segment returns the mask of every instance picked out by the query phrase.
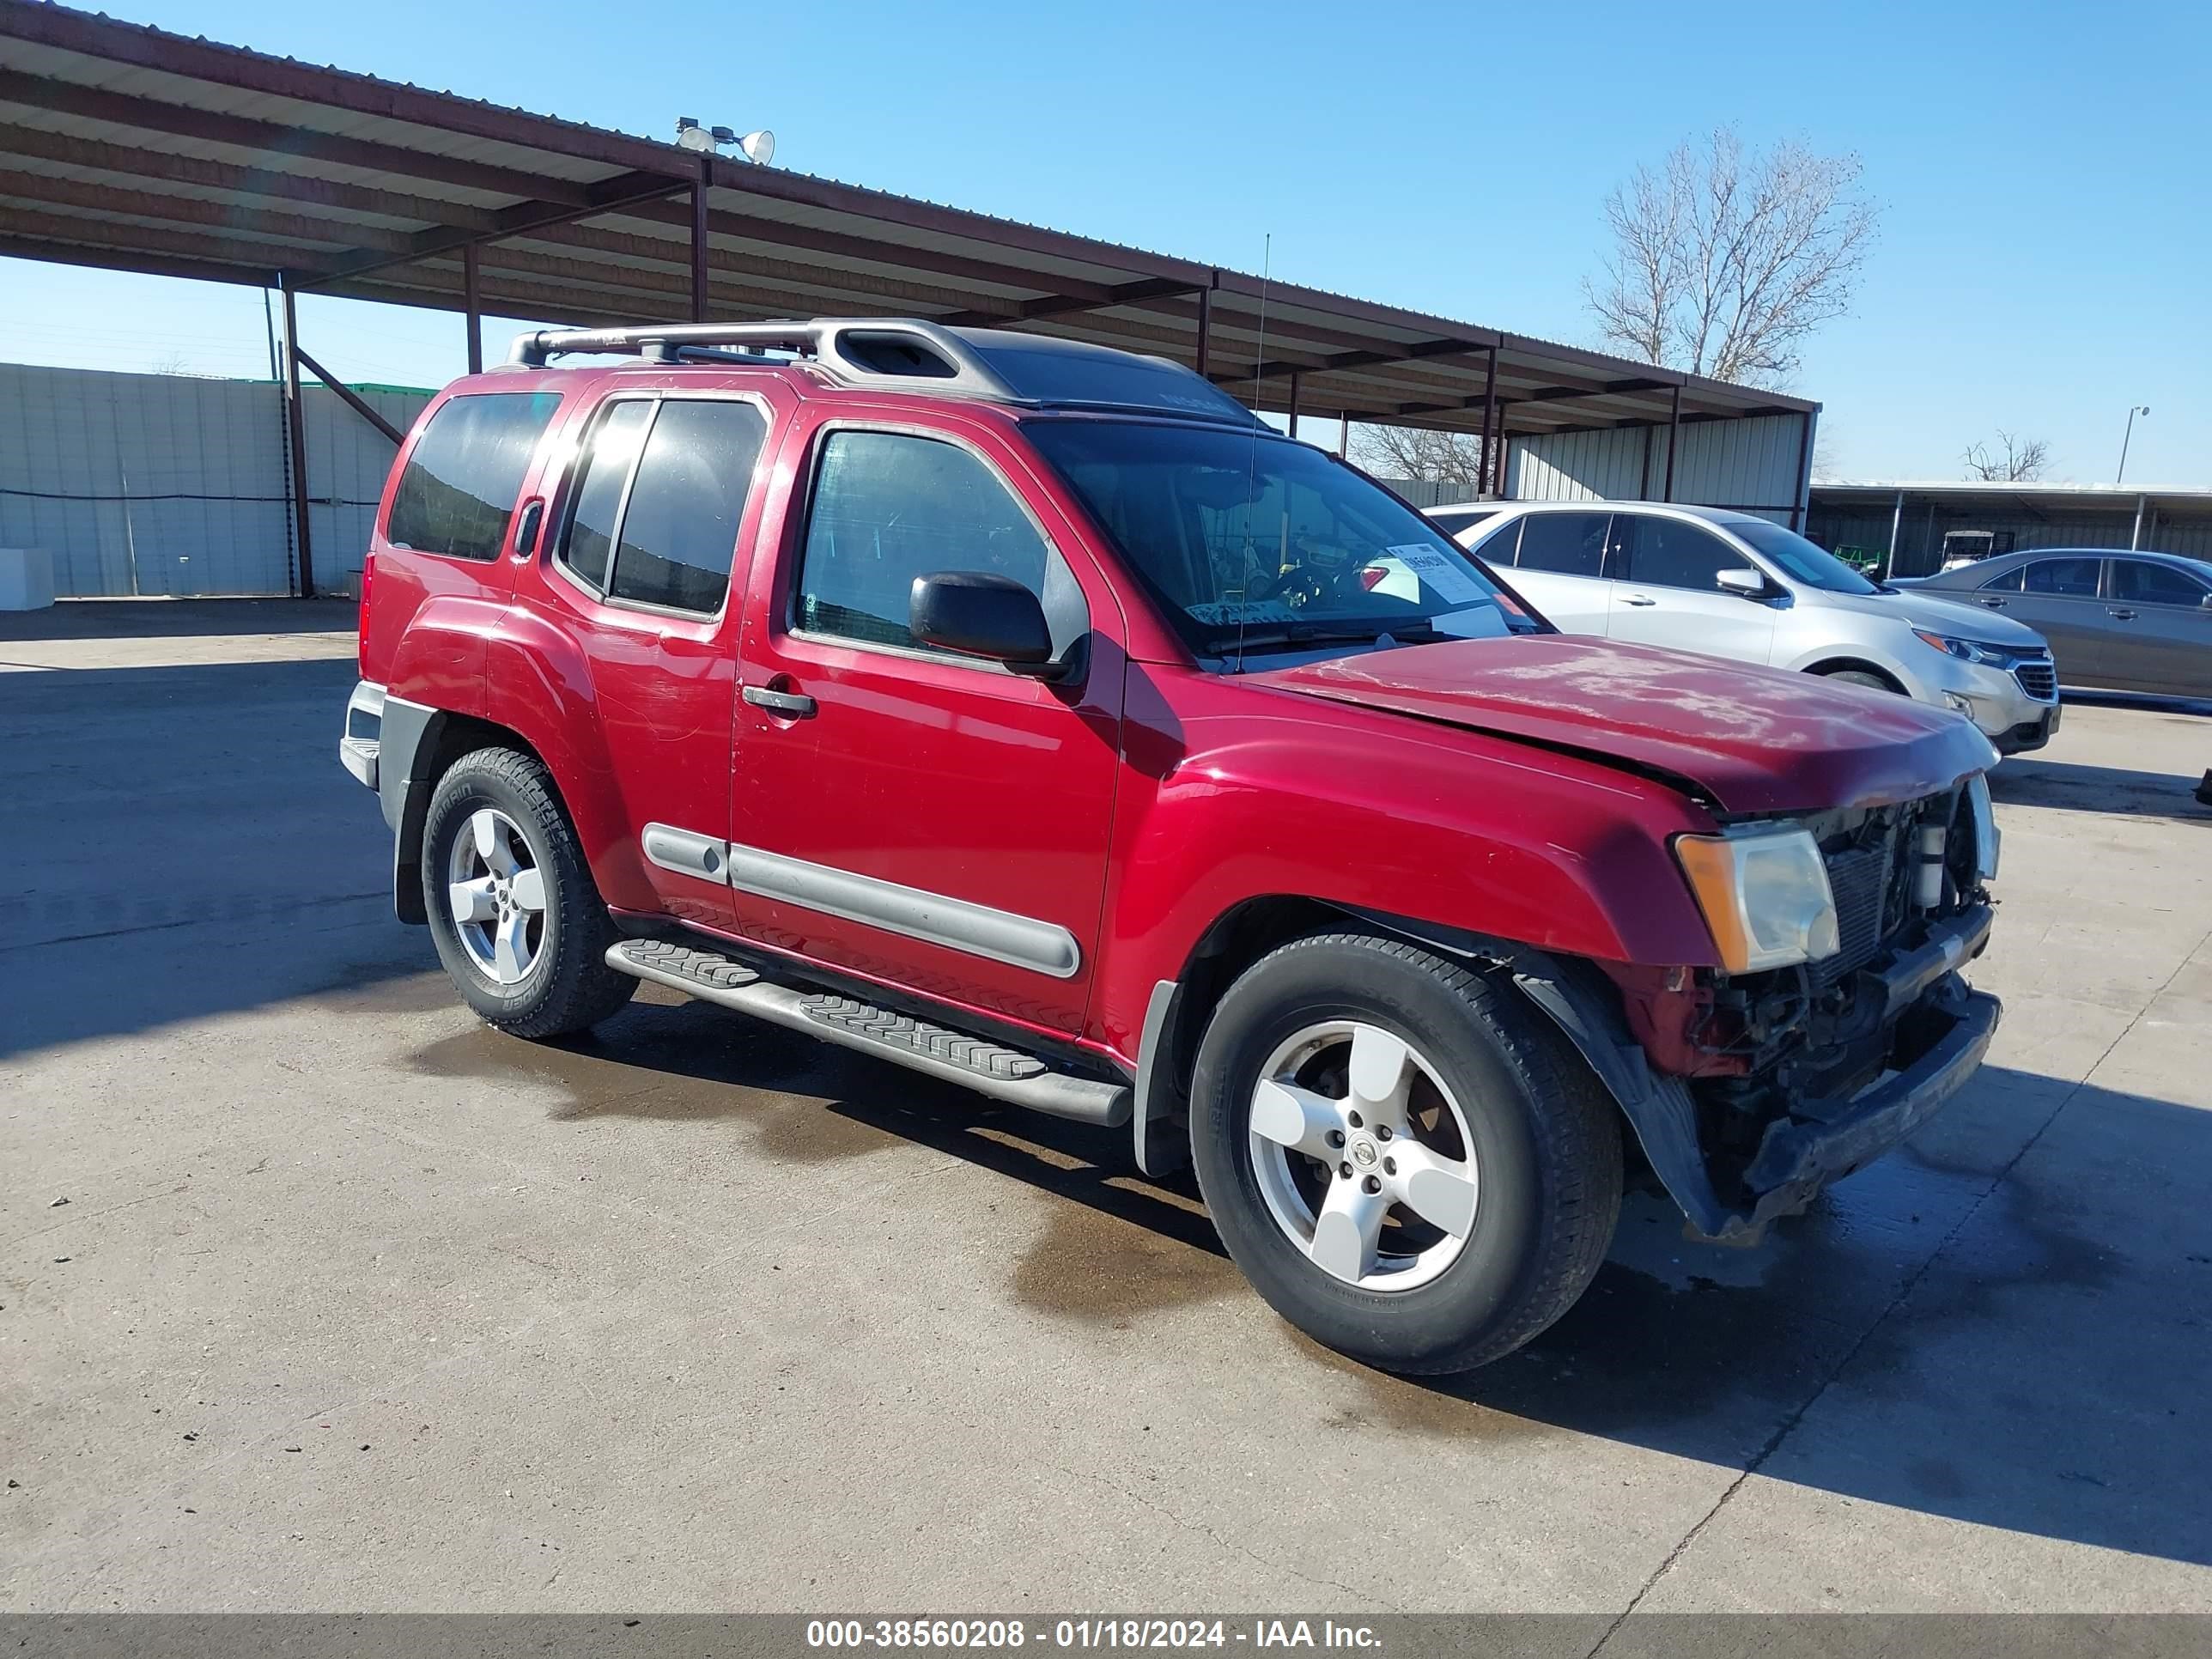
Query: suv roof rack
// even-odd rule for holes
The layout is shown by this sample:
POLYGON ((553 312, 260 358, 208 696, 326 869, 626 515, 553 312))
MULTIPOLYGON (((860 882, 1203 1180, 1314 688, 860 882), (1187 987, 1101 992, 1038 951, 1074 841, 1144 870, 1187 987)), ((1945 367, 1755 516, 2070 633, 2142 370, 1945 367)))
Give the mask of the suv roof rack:
POLYGON ((843 318, 755 323, 663 324, 600 330, 532 331, 516 336, 507 361, 511 367, 544 368, 558 356, 580 354, 634 354, 662 362, 699 362, 740 366, 763 364, 766 351, 791 351, 815 364, 838 385, 856 388, 927 392, 1043 407, 1112 408, 1177 415, 1248 426, 1259 418, 1198 374, 1171 361, 1053 337, 996 330, 953 328, 915 319, 843 318))

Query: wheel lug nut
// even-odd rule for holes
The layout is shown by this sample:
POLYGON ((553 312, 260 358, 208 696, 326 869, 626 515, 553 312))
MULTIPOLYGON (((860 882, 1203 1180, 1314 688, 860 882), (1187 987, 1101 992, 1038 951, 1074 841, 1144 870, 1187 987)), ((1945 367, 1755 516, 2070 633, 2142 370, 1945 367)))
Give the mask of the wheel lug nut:
POLYGON ((1339 1172, 1341 1176, 1347 1179, 1351 1178, 1353 1173, 1352 1165, 1348 1161, 1340 1164, 1339 1172))
POLYGON ((1363 1119, 1359 1113, 1354 1111, 1348 1114, 1348 1121, 1352 1127, 1358 1128, 1363 1127, 1363 1119))
POLYGON ((1328 1132, 1326 1138, 1328 1145, 1333 1147, 1340 1147, 1345 1144, 1346 1137, 1341 1131, 1332 1130, 1328 1132))
POLYGON ((1376 1177, 1370 1176, 1364 1179, 1362 1184, 1364 1191, 1370 1195, 1379 1193, 1381 1183, 1376 1177))
POLYGON ((1376 1126, 1376 1135, 1378 1139, 1387 1141, 1392 1138, 1393 1132, 1389 1127, 1386 1124, 1376 1126))
POLYGON ((1394 1176, 1397 1173, 1395 1158, 1386 1157, 1383 1166, 1386 1173, 1394 1176))

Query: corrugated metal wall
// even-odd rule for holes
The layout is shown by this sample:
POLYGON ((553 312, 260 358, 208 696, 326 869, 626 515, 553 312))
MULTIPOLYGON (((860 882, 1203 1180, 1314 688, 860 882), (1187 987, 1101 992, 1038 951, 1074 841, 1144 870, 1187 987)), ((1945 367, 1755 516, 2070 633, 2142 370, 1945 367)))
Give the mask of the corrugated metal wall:
MULTIPOLYGON (((45 547, 53 554, 57 592, 65 596, 284 594, 295 586, 282 391, 273 383, 0 364, 0 545, 45 547)), ((345 591, 356 585, 374 514, 393 453, 391 442, 324 387, 310 386, 303 402, 314 569, 319 590, 345 591)), ((380 390, 362 394, 390 422, 404 431, 427 402, 427 394, 380 390)))
MULTIPOLYGON (((2132 500, 2102 511, 2042 507, 2032 512, 2016 502, 1935 501, 1908 490, 1901 519, 1897 521, 1898 545, 1892 574, 1932 574, 1940 566, 1943 535, 1953 529, 2011 532, 2015 551, 2040 547, 2095 547, 2126 550, 2135 529, 2132 500)), ((1808 533, 1826 548, 1856 547, 1881 555, 1889 547, 1894 502, 1875 505, 1861 501, 1823 501, 1816 486, 1808 533)), ((2145 549, 2212 560, 2212 514, 2177 515, 2155 511, 2146 514, 2141 543, 2145 549)))
MULTIPOLYGON (((1752 511, 1787 524, 1800 487, 1804 427, 1802 416, 1785 414, 1685 424, 1679 428, 1673 496, 1676 501, 1752 511)), ((1633 426, 1514 439, 1507 472, 1509 496, 1524 500, 1656 499, 1665 491, 1667 428, 1633 426)))

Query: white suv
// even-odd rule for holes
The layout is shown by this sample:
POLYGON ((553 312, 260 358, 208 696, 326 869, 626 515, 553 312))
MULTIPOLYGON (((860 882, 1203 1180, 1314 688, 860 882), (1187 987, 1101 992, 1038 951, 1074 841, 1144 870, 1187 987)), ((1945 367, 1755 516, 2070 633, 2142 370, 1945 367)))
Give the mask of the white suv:
MULTIPOLYGON (((1967 714, 2003 754, 2042 747, 2058 724, 2056 669, 2046 641, 2033 629, 1974 606, 1876 585, 1799 534, 1754 515, 1711 508, 1649 502, 1509 502, 1454 534, 1560 629, 1802 671, 1909 696, 1967 714)), ((1431 508, 1434 518, 1464 509, 1431 508)))

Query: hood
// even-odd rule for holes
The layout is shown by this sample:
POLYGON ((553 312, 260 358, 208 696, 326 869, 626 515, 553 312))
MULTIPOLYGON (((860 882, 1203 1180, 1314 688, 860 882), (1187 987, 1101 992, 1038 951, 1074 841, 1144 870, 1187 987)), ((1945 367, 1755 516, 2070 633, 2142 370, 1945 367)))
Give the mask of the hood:
POLYGON ((1992 748, 1966 719, 1900 696, 1798 674, 1622 642, 1560 635, 1534 635, 1400 647, 1243 676, 1244 682, 1587 754, 1640 772, 1666 774, 1693 784, 1729 815, 1807 811, 1891 803, 1936 793, 1992 764, 1992 748))
POLYGON ((1819 592, 1820 605, 1904 623, 1917 628, 2018 649, 2045 647, 2045 637, 2030 627, 1970 600, 1954 600, 1923 589, 1907 589, 1868 596, 1819 592))

